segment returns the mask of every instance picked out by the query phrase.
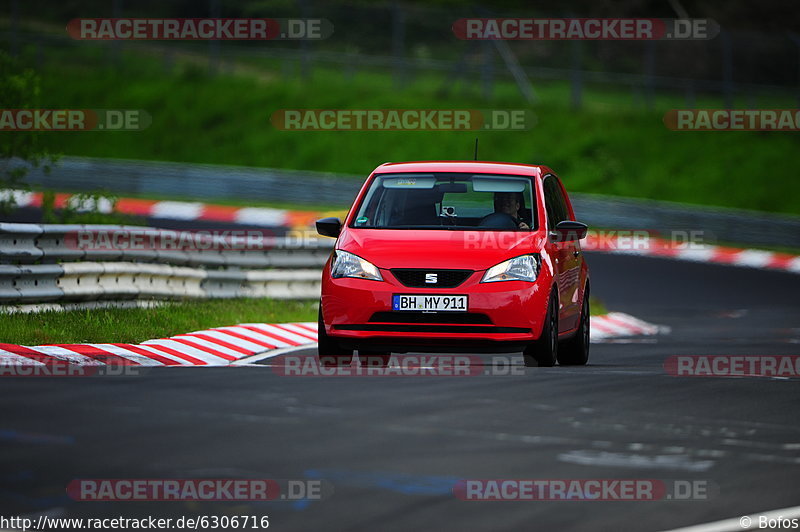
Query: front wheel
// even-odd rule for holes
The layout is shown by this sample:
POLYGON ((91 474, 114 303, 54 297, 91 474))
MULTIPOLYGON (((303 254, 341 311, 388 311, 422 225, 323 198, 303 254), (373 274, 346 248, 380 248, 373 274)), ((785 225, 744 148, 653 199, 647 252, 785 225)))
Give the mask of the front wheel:
POLYGON ((563 342, 559 347, 557 358, 560 365, 584 365, 588 362, 590 341, 590 311, 589 294, 587 288, 584 298, 581 314, 580 326, 573 337, 563 342))
POLYGON ((348 350, 340 348, 337 343, 326 334, 324 323, 322 317, 321 304, 318 315, 318 360, 321 366, 329 367, 340 366, 347 366, 351 365, 353 357, 353 350, 348 350))
MULTIPOLYGON (((540 337, 525 349, 523 353, 524 361, 526 366, 550 367, 554 366, 558 356, 558 302, 557 297, 554 292, 550 298, 545 320, 540 337)), ((554 285, 553 290, 557 290, 554 285)))

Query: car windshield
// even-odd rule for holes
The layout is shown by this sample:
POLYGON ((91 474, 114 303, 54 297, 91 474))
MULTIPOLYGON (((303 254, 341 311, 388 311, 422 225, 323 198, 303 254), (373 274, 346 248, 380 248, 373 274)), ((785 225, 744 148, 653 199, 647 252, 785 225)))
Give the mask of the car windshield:
POLYGON ((500 231, 529 231, 537 227, 532 192, 532 180, 527 177, 488 174, 436 173, 376 174, 357 211, 357 215, 349 227, 357 228, 394 229, 485 230, 500 231))

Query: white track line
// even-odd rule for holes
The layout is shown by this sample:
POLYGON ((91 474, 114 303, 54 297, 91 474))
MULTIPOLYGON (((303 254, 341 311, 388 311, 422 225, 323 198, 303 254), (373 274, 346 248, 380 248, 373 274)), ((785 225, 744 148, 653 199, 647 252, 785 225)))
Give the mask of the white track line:
MULTIPOLYGON (((316 347, 317 322, 296 322, 279 324, 251 323, 217 328, 178 335, 170 338, 151 339, 130 347, 98 343, 88 345, 144 366, 165 366, 157 357, 173 361, 182 366, 195 365, 182 357, 160 349, 162 347, 202 361, 206 365, 215 366, 232 364, 237 365, 246 365, 300 350, 316 347), (143 350, 158 356, 151 358, 136 350, 143 350), (275 350, 260 344, 275 345, 275 350), (226 356, 237 359, 231 362, 226 356)), ((669 331, 668 327, 653 325, 623 313, 614 312, 604 316, 591 316, 591 341, 595 343, 621 337, 665 333, 669 331)), ((73 345, 63 346, 24 346, 52 359, 88 366, 105 366, 102 361, 81 353, 73 345)), ((40 361, 0 349, 0 365, 45 365, 40 361)))
POLYGON ((759 517, 765 517, 767 520, 780 518, 785 519, 791 519, 800 517, 800 506, 796 506, 765 512, 755 513, 708 523, 701 524, 675 529, 666 530, 662 532, 740 532, 746 530, 759 530, 759 517), (749 518, 748 525, 745 521, 749 518))
POLYGON ((313 347, 317 344, 307 344, 305 345, 295 346, 271 350, 240 359, 231 363, 231 365, 246 365, 255 363, 259 361, 291 353, 297 351, 305 350, 313 347))

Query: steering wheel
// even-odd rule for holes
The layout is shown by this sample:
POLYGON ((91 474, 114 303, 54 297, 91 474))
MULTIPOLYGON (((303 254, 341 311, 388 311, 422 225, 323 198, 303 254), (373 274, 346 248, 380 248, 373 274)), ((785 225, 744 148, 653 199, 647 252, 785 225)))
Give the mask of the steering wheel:
POLYGON ((489 227, 499 229, 516 229, 519 227, 511 215, 504 213, 493 213, 484 217, 480 222, 479 227, 489 227))

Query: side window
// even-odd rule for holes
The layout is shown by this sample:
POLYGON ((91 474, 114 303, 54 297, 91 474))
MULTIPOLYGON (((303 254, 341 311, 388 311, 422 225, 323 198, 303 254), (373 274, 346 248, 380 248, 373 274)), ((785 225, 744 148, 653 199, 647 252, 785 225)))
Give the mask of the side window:
POLYGON ((553 230, 559 221, 570 220, 569 211, 563 192, 559 183, 555 176, 549 176, 545 178, 544 185, 545 203, 548 220, 548 230, 553 230))
POLYGON ((558 178, 551 178, 553 185, 554 193, 557 201, 558 209, 558 222, 568 220, 570 219, 569 211, 565 197, 561 186, 557 179, 558 178))
POLYGON ((547 216, 547 224, 548 230, 553 230, 558 222, 563 219, 562 208, 563 200, 560 196, 560 191, 554 176, 547 176, 544 181, 544 187, 545 205, 547 216))

